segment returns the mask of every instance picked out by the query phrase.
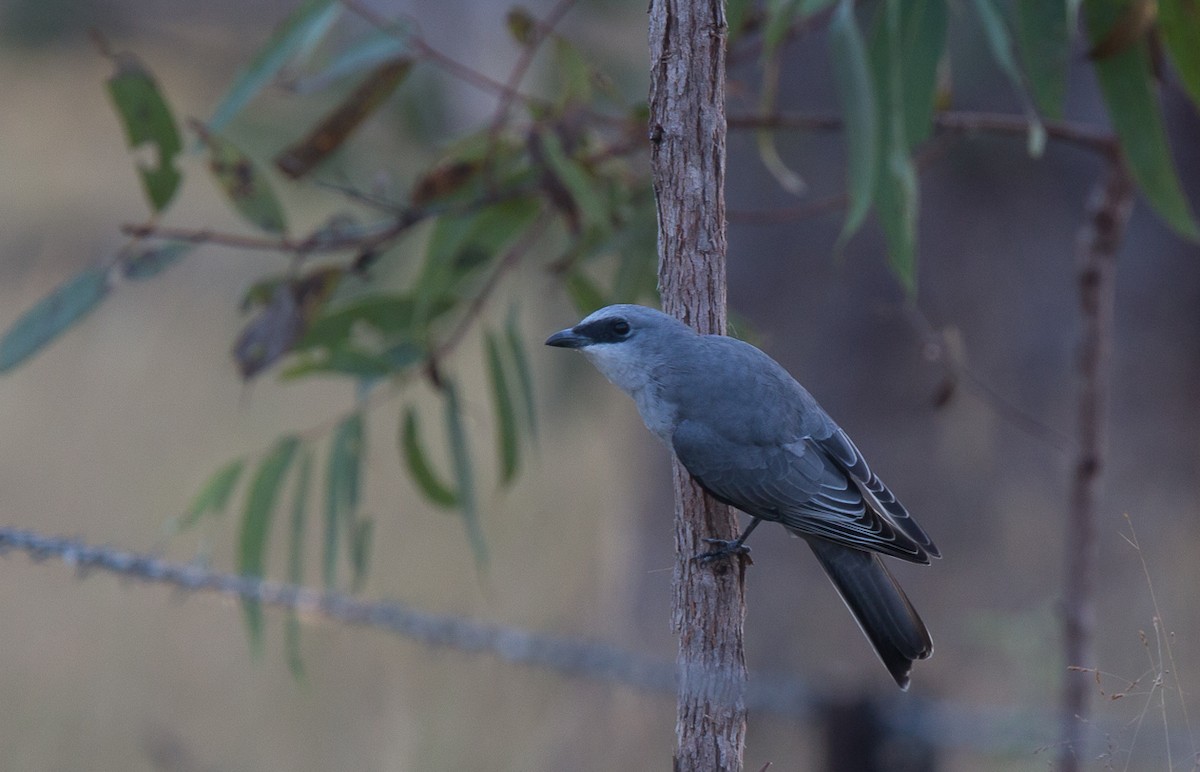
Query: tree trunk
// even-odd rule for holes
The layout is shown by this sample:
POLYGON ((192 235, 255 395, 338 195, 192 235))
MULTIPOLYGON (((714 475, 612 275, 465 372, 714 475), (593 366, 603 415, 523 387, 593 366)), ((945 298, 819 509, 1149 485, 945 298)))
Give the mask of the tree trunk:
MULTIPOLYGON (((1081 326, 1078 359, 1078 450, 1074 465, 1065 539, 1064 651, 1067 668, 1094 668, 1095 585, 1098 559, 1097 512, 1104 463, 1117 253, 1123 240, 1134 197, 1134 187, 1123 161, 1114 157, 1088 203, 1087 219, 1079 231, 1077 250, 1081 326)), ((1067 672, 1061 710, 1061 748, 1059 770, 1073 772, 1081 767, 1081 756, 1086 756, 1086 732, 1093 678, 1083 672, 1067 672)))
MULTIPOLYGON (((659 225, 659 284, 665 310, 705 333, 725 331, 726 280, 725 275, 725 57, 726 27, 722 0, 650 0, 651 89, 649 126, 659 225)), ((738 524, 732 510, 707 496, 676 460, 674 464, 676 561, 672 623, 679 637, 677 665, 679 682, 675 770, 741 770, 746 722, 744 695, 746 676, 742 632, 744 613, 744 557, 702 563, 692 559, 709 548, 703 538, 735 538, 738 524)))

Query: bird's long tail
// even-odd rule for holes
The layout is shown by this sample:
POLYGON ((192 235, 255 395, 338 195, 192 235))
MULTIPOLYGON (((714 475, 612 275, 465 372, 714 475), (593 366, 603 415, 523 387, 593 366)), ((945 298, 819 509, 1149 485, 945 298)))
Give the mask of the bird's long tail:
POLYGON ((914 660, 928 658, 933 652, 932 641, 927 629, 904 592, 876 554, 847 547, 819 539, 812 539, 807 542, 885 666, 902 689, 908 689, 911 665, 914 660))

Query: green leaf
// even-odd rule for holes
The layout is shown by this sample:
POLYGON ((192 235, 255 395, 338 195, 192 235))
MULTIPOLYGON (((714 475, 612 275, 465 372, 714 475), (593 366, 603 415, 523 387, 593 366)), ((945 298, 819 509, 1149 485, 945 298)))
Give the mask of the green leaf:
POLYGON ((932 130, 932 119, 938 87, 938 66, 947 47, 948 10, 946 0, 907 0, 900 5, 900 26, 901 44, 897 56, 903 71, 899 74, 903 96, 901 102, 904 119, 904 136, 910 151, 928 138, 932 130))
POLYGON ((290 91, 304 95, 321 91, 342 80, 363 73, 386 61, 411 52, 412 47, 407 40, 397 36, 395 30, 373 30, 363 37, 348 44, 346 48, 318 72, 290 80, 287 85, 290 91))
MULTIPOLYGON (((303 455, 295 484, 289 532, 287 577, 290 584, 301 585, 304 578, 303 561, 308 511, 308 498, 311 478, 312 452, 307 450, 303 455)), ((300 623, 295 609, 289 609, 285 623, 285 649, 288 666, 294 678, 300 682, 304 679, 304 667, 300 647, 300 623)))
POLYGON ((1007 25, 993 0, 972 0, 994 60, 1007 77, 1022 100, 1029 125, 1028 152, 1033 157, 1040 157, 1044 150, 1046 139, 1045 130, 1026 89, 1025 83, 1013 53, 1013 42, 1007 25))
POLYGON ((154 211, 159 213, 169 204, 178 189, 182 176, 175 165, 175 160, 182 149, 180 134, 172 113, 153 76, 133 54, 121 54, 114 57, 118 70, 107 82, 108 91, 124 128, 128 146, 133 150, 147 144, 155 149, 156 165, 146 165, 139 162, 137 167, 145 195, 154 211))
MULTIPOLYGON (((237 560, 237 569, 240 574, 250 577, 260 577, 264 575, 266 549, 273 515, 284 478, 300 444, 296 437, 290 436, 280 440, 272 451, 260 464, 248 490, 239 537, 237 560)), ((263 616, 260 604, 255 599, 244 599, 243 607, 252 654, 257 655, 261 653, 263 630, 263 616)))
POLYGON ((559 83, 558 96, 560 103, 580 102, 585 103, 591 100, 592 90, 593 71, 576 47, 564 38, 555 36, 553 49, 554 67, 559 83))
POLYGON ((865 44, 855 18, 853 0, 841 0, 830 24, 830 50, 839 99, 844 114, 849 206, 845 221, 834 251, 839 253, 861 226, 869 211, 875 194, 879 141, 878 114, 865 44))
POLYGON ((542 159, 545 163, 547 169, 569 194, 580 216, 581 224, 585 230, 592 227, 607 228, 610 223, 610 212, 606 201, 594 176, 576 159, 568 155, 559 137, 552 131, 543 131, 538 136, 542 159))
POLYGON ((363 436, 364 428, 362 414, 356 411, 341 422, 330 445, 326 479, 325 524, 322 571, 325 588, 334 589, 337 583, 337 559, 340 541, 344 531, 349 538, 353 535, 361 485, 361 458, 364 442, 363 436))
POLYGON ((110 291, 107 268, 96 267, 85 270, 58 287, 19 317, 0 340, 0 374, 9 371, 59 336, 97 307, 110 291))
POLYGON ((226 464, 214 473, 200 490, 172 530, 183 531, 195 525, 207 514, 221 514, 226 510, 229 499, 245 467, 244 459, 239 458, 226 464))
POLYGON ((876 207, 888 247, 889 264, 894 274, 910 295, 915 294, 916 278, 916 234, 918 195, 916 170, 909 156, 909 144, 905 135, 906 119, 902 73, 906 53, 902 33, 902 20, 900 4, 894 0, 889 0, 880 8, 881 18, 873 36, 872 59, 875 81, 879 88, 880 121, 883 128, 880 134, 881 148, 876 207))
POLYGON ((537 422, 532 373, 518 326, 518 318, 515 305, 510 311, 505 326, 505 335, 509 356, 515 368, 524 410, 526 426, 532 436, 536 438, 537 434, 537 422))
POLYGON ((425 348, 415 344, 402 344, 380 354, 369 353, 349 345, 323 352, 306 355, 297 362, 283 370, 280 376, 284 381, 317 375, 348 376, 361 379, 385 378, 396 374, 422 361, 426 356, 425 348))
POLYGON ((241 71, 207 123, 211 131, 218 132, 225 128, 231 119, 254 98, 263 87, 272 82, 285 65, 300 52, 313 46, 321 39, 336 19, 342 6, 333 0, 307 0, 283 21, 245 69, 241 71))
POLYGON ((293 344, 304 331, 303 307, 298 303, 292 284, 282 283, 275 286, 269 302, 244 328, 235 343, 233 355, 243 379, 250 380, 290 352, 293 344))
POLYGON ((370 518, 363 518, 356 522, 353 531, 351 545, 351 560, 353 573, 351 587, 353 592, 360 591, 368 573, 374 529, 374 520, 370 518))
POLYGON ((435 317, 441 314, 446 300, 460 283, 472 275, 480 267, 499 255, 510 242, 528 228, 540 209, 540 203, 530 198, 516 198, 496 203, 471 214, 445 215, 437 218, 428 243, 422 272, 414 290, 415 306, 412 319, 423 328, 435 317))
POLYGON ((1200 3, 1195 0, 1158 0, 1159 27, 1165 47, 1184 87, 1195 105, 1200 109, 1200 3))
POLYGON ((122 274, 130 280, 145 280, 155 277, 190 253, 198 245, 194 243, 179 241, 163 241, 151 245, 137 244, 122 254, 120 262, 122 274))
MULTIPOLYGON (((1200 232, 1190 206, 1182 190, 1168 145, 1160 106, 1155 92, 1151 59, 1147 42, 1142 39, 1117 53, 1093 62, 1110 116, 1133 175, 1149 203, 1159 216, 1178 233, 1192 240, 1200 240, 1200 232)), ((1121 15, 1123 5, 1115 0, 1088 0, 1083 7, 1090 37, 1094 43, 1105 38, 1121 15)))
POLYGON ((283 233, 286 229, 285 217, 279 201, 262 169, 248 156, 231 143, 197 122, 192 122, 192 127, 199 135, 209 151, 209 167, 220 188, 238 213, 248 222, 265 231, 273 233, 283 233))
POLYGON ((444 380, 442 386, 445 402, 445 420, 453 471, 457 492, 457 502, 463 516, 469 542, 473 551, 477 567, 484 568, 488 559, 486 545, 480 522, 480 516, 475 491, 475 483, 467 437, 462 421, 462 411, 456 386, 452 381, 444 380))
POLYGON ((485 336, 486 358, 490 384, 492 388, 493 406, 497 421, 497 437, 501 484, 507 486, 514 480, 519 469, 520 451, 518 428, 512 394, 504 364, 499 339, 493 332, 488 331, 485 336))
POLYGON ((420 440, 418 415, 414 407, 409 406, 406 410, 400 435, 400 446, 402 455, 411 476, 425 497, 432 503, 441 507, 452 508, 457 505, 458 497, 454 490, 440 480, 429 462, 420 440))
POLYGON ((1042 114, 1053 119, 1062 119, 1065 99, 1070 51, 1069 22, 1067 3, 1063 0, 1017 0, 1015 32, 1028 83, 1035 103, 1042 114))

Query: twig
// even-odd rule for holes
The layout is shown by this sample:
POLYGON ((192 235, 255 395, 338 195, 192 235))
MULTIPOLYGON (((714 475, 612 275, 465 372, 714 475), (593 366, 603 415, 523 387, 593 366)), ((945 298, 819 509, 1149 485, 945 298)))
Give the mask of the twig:
POLYGON ((519 92, 519 87, 541 46, 550 36, 557 25, 575 4, 576 0, 558 0, 544 19, 535 25, 531 39, 526 42, 517 61, 512 70, 502 92, 489 128, 489 143, 494 145, 507 120, 512 103, 519 92))
MULTIPOLYGON (((933 125, 938 132, 967 134, 980 133, 1014 136, 1025 136, 1029 130, 1029 122, 1023 115, 962 111, 943 111, 933 114, 933 125)), ((843 119, 837 113, 809 113, 779 112, 768 115, 731 115, 728 119, 729 129, 752 129, 769 128, 811 131, 834 131, 843 129, 843 119)), ((1111 158, 1115 156, 1118 146, 1114 135, 1085 124, 1068 121, 1048 121, 1043 124, 1049 138, 1079 146, 1111 158)))
MULTIPOLYGON (((1081 328, 1078 361, 1077 448, 1066 522, 1063 613, 1065 665, 1085 666, 1093 659, 1096 578, 1099 553, 1097 522, 1105 454, 1111 351, 1113 334, 1116 258, 1133 205, 1135 188, 1126 167, 1118 160, 1113 160, 1092 193, 1086 219, 1079 232, 1077 247, 1081 328)), ((1060 770, 1074 772, 1080 768, 1080 755, 1085 752, 1085 730, 1089 709, 1089 686, 1085 678, 1069 673, 1065 677, 1060 719, 1060 770)))

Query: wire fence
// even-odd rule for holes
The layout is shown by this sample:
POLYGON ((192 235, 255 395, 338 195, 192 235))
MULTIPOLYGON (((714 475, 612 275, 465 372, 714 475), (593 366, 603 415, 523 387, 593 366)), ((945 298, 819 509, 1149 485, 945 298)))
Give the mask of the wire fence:
MULTIPOLYGON (((494 657, 501 661, 619 685, 650 694, 675 695, 678 674, 674 663, 604 643, 542 633, 518 627, 487 622, 460 615, 433 613, 397 601, 364 599, 346 594, 214 570, 206 566, 165 560, 155 556, 27 530, 0 527, 0 555, 18 551, 37 561, 58 560, 72 567, 82 576, 98 571, 141 582, 165 585, 191 593, 208 593, 289 610, 303 617, 316 617, 339 624, 371 628, 432 647, 494 657)), ((954 749, 987 754, 1029 756, 1054 747, 1055 715, 1015 706, 968 705, 907 694, 885 697, 824 693, 791 676, 775 673, 752 676, 745 693, 746 708, 755 713, 823 723, 829 743, 831 721, 836 733, 850 720, 868 724, 880 744, 901 738, 908 743, 918 742, 930 752, 954 749)), ((1088 730, 1101 739, 1119 731, 1120 727, 1091 723, 1088 730)), ((719 689, 714 676, 703 676, 695 681, 719 689)))

